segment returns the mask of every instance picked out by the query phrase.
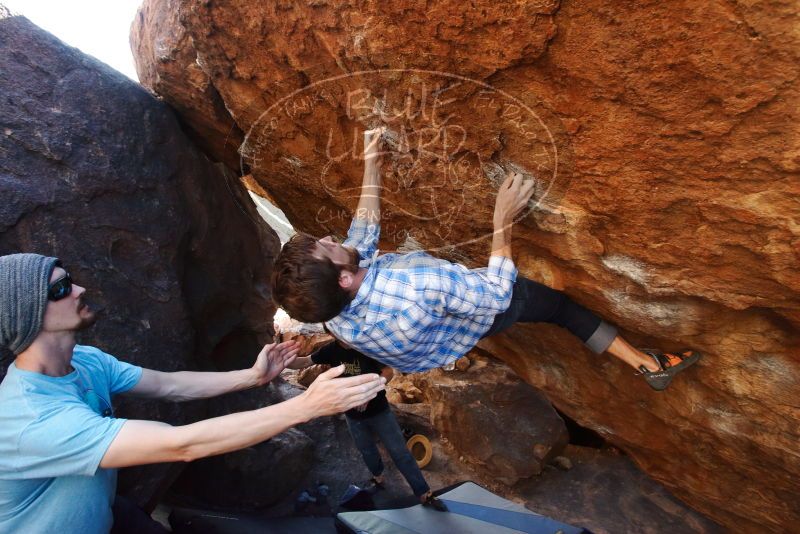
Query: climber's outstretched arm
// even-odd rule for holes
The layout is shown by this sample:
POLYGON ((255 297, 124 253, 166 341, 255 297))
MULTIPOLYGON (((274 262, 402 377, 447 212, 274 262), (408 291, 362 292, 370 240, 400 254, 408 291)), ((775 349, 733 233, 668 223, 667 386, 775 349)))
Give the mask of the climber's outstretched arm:
POLYGON ((380 221, 380 205, 381 183, 380 168, 382 161, 381 137, 384 131, 384 127, 371 130, 364 131, 364 176, 360 200, 355 215, 355 219, 368 225, 378 225, 380 221))
POLYGON ((527 204, 533 194, 534 186, 533 180, 525 180, 521 173, 509 172, 498 192, 495 207, 493 224, 494 229, 491 256, 499 256, 511 259, 511 233, 514 219, 527 204))

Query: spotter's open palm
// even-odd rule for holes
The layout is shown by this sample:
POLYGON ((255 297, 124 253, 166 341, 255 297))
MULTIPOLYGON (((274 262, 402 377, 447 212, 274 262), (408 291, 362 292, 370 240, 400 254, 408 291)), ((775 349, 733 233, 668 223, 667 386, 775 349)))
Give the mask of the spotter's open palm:
POLYGON ((295 359, 299 352, 300 346, 296 341, 291 340, 277 344, 275 343, 265 345, 259 354, 252 369, 256 374, 259 385, 263 385, 271 381, 295 359))

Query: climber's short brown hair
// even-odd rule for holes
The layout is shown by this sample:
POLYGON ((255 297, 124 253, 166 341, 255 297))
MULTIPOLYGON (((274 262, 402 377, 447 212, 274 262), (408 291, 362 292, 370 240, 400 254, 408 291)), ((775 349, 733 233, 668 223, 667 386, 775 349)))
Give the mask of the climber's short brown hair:
POLYGON ((328 258, 321 259, 313 257, 317 244, 317 239, 310 235, 298 232, 284 245, 274 264, 271 280, 273 300, 294 319, 308 323, 324 322, 333 318, 343 310, 351 299, 346 290, 340 286, 338 281, 342 268, 328 258))

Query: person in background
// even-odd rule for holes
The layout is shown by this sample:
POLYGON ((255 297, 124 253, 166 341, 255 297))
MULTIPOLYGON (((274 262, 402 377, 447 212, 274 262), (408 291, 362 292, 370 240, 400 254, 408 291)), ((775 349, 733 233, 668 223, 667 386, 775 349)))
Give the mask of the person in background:
MULTIPOLYGON (((373 399, 345 412, 347 424, 355 443, 372 475, 367 490, 381 489, 385 486, 384 465, 375 441, 376 436, 381 441, 398 469, 423 505, 430 506, 439 511, 447 511, 446 505, 434 496, 415 459, 406 446, 406 440, 386 397, 385 391, 381 391, 373 399)), ((370 358, 348 346, 334 337, 334 341, 308 356, 296 358, 286 366, 292 369, 301 369, 314 364, 320 364, 334 366, 343 364, 345 368, 343 376, 360 376, 371 373, 378 373, 388 382, 392 379, 394 372, 392 368, 370 358)))

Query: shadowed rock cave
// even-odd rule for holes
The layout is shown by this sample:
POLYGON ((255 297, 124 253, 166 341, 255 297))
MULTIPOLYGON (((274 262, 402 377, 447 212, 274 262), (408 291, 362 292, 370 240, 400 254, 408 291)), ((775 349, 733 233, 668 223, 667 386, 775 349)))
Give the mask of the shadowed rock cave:
POLYGON ((556 410, 559 416, 564 420, 569 436, 569 444, 577 446, 598 449, 603 449, 609 446, 606 440, 601 437, 598 433, 589 428, 583 427, 561 411, 556 410))

